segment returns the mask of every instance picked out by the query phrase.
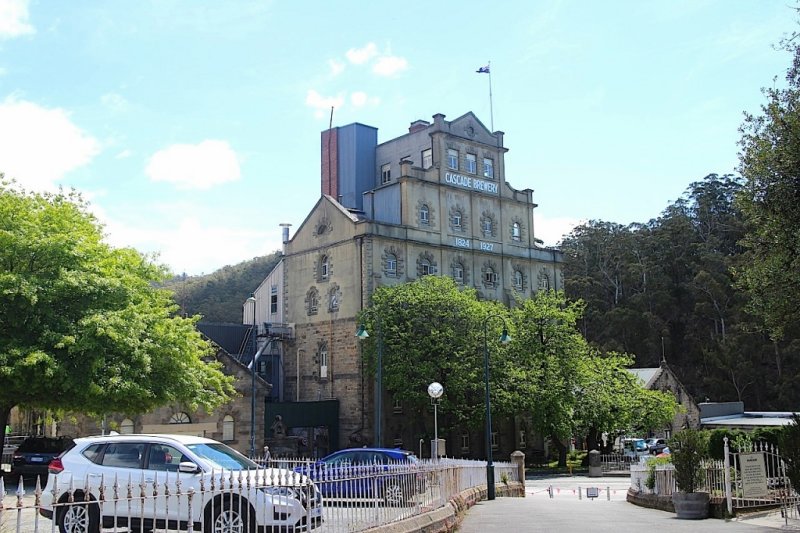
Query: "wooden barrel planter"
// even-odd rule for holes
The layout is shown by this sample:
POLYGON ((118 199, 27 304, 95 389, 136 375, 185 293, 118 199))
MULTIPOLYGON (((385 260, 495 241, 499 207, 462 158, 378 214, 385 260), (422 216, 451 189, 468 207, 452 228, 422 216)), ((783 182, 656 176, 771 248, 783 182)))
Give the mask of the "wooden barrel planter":
POLYGON ((709 494, 705 492, 696 492, 692 493, 676 492, 672 494, 672 499, 677 518, 682 519, 704 519, 709 517, 709 494))

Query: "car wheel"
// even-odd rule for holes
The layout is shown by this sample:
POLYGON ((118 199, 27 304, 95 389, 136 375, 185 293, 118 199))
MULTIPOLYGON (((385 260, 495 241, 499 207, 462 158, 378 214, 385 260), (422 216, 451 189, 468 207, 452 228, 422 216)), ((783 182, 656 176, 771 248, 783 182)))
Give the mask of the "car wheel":
POLYGON ((213 514, 210 508, 206 516, 206 522, 205 533, 256 533, 255 517, 249 504, 243 501, 233 500, 227 498, 222 502, 217 502, 213 514))
POLYGON ((92 503, 75 503, 71 504, 66 504, 60 511, 58 515, 58 524, 60 533, 99 533, 99 509, 97 505, 92 503))
POLYGON ((407 495, 399 481, 393 480, 389 480, 384 484, 383 491, 383 499, 386 505, 397 506, 405 504, 407 499, 407 495))

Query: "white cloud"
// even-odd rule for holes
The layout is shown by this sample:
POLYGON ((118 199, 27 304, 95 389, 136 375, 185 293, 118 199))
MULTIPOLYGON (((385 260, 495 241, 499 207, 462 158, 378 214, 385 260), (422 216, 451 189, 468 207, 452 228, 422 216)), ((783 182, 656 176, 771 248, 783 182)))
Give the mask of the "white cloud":
POLYGON ((381 56, 375 63, 372 69, 374 73, 383 76, 393 76, 407 69, 408 63, 406 59, 398 56, 381 56))
POLYGON ((351 63, 359 65, 367 62, 378 54, 377 48, 374 43, 370 42, 362 48, 357 49, 353 48, 349 49, 345 54, 347 58, 351 63))
POLYGON ((104 224, 108 242, 115 247, 132 247, 145 253, 157 254, 156 262, 168 265, 175 274, 185 272, 190 275, 214 272, 224 264, 234 264, 258 256, 265 255, 281 248, 281 239, 278 228, 271 232, 259 231, 250 226, 233 224, 229 227, 208 224, 208 221, 217 220, 217 215, 198 206, 181 205, 172 207, 172 211, 202 213, 198 215, 171 220, 162 227, 152 226, 143 226, 140 217, 133 223, 109 218, 103 210, 92 209, 104 224))
POLYGON ((240 176, 240 170, 237 156, 226 141, 214 140, 205 140, 196 145, 184 144, 175 144, 157 152, 150 158, 145 171, 152 181, 163 181, 172 183, 181 189, 207 189, 220 184, 238 180, 240 176))
POLYGON ((545 246, 555 246, 568 234, 577 226, 587 221, 565 217, 560 217, 548 218, 540 214, 534 213, 534 237, 543 241, 545 246))
POLYGON ((323 118, 328 116, 331 107, 337 108, 337 109, 342 107, 344 103, 344 98, 341 94, 336 96, 323 96, 313 89, 308 89, 305 104, 315 110, 315 118, 323 118))
POLYGON ((133 152, 129 149, 123 149, 123 150, 116 154, 115 157, 117 159, 124 159, 128 158, 133 155, 133 152))
POLYGON ((28 23, 28 0, 0 0, 0 39, 17 37, 22 35, 35 33, 35 28, 28 23))
POLYGON ((76 126, 70 119, 68 111, 58 108, 48 109, 33 103, 9 97, 0 104, 0 170, 9 178, 14 178, 27 189, 36 190, 53 190, 55 186, 67 173, 88 163, 100 150, 99 142, 76 126))
POLYGON ((342 73, 346 69, 346 64, 336 59, 331 59, 327 62, 330 68, 331 76, 335 77, 342 73))
POLYGON ((351 94, 350 97, 351 104, 356 108, 361 107, 368 105, 374 106, 380 103, 380 99, 377 97, 369 97, 366 92, 360 91, 356 91, 351 94))

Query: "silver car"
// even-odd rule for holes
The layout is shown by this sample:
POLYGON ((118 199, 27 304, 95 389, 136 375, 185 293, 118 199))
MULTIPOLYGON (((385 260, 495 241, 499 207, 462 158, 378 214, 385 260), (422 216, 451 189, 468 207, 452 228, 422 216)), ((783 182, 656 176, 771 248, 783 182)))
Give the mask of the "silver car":
POLYGON ((210 439, 184 435, 111 435, 75 439, 75 446, 51 462, 49 478, 42 497, 41 515, 56 521, 61 533, 97 533, 101 527, 120 527, 150 530, 154 528, 185 529, 191 524, 193 529, 210 533, 240 533, 260 531, 303 531, 320 525, 322 520, 322 497, 310 478, 285 469, 263 468, 226 445, 210 439))

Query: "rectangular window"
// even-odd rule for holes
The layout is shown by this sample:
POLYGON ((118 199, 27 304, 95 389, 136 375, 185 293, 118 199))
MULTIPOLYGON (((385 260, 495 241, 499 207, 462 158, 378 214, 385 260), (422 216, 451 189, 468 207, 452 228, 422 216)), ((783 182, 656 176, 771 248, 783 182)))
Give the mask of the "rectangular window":
POLYGON ((422 168, 427 169, 433 167, 432 158, 432 149, 427 149, 422 152, 422 168))
POLYGON ((526 434, 524 430, 520 430, 519 433, 519 443, 520 447, 525 448, 526 446, 526 434))
POLYGON ((498 435, 496 431, 492 431, 494 432, 491 432, 491 446, 493 450, 494 450, 498 449, 499 445, 498 444, 498 435))
POLYGON ((469 434, 465 434, 467 433, 461 435, 461 446, 462 452, 468 452, 469 450, 469 434))
POLYGON ((278 296, 276 295, 271 295, 270 306, 270 310, 271 314, 276 314, 278 311, 278 296))
POLYGON ((328 378, 328 355, 327 350, 321 350, 319 353, 320 372, 319 374, 320 378, 328 378))
POLYGON ((490 178, 494 178, 493 164, 493 160, 490 158, 483 158, 483 173, 484 177, 490 178))
POLYGON ((403 411, 402 402, 399 398, 395 398, 394 400, 393 407, 393 413, 397 414, 401 414, 403 411))
POLYGON ((458 170, 458 151, 453 149, 448 149, 447 154, 448 168, 454 170, 458 170))
POLYGON ((463 267, 460 265, 456 265, 454 268, 454 278, 457 283, 463 283, 464 276, 463 267))
POLYGON ((391 179, 391 177, 390 164, 385 164, 381 166, 381 179, 383 184, 388 183, 391 179))
POLYGON ((466 171, 473 174, 477 173, 477 159, 475 154, 471 154, 467 153, 465 161, 466 165, 466 171))

